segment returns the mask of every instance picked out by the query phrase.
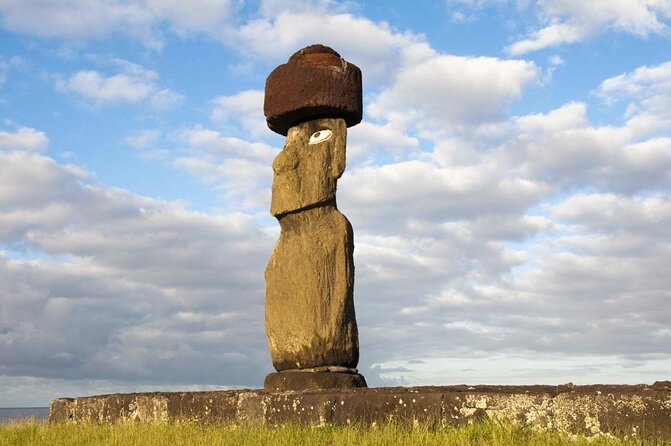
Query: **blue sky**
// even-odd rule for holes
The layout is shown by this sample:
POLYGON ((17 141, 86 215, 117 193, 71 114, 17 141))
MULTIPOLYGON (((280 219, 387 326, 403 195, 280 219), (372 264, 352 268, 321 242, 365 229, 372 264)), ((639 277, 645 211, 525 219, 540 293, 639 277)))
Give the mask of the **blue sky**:
POLYGON ((667 379, 671 364, 671 200, 671 3, 667 0, 509 0, 461 0, 402 2, 173 0, 45 1, 0 0, 0 407, 45 405, 55 397, 126 391, 258 387, 272 367, 265 343, 263 319, 263 270, 280 229, 268 212, 273 160, 284 140, 266 128, 262 110, 265 76, 297 50, 311 43, 328 44, 364 71, 364 122, 348 131, 348 167, 338 186, 338 206, 352 223, 355 235, 355 299, 361 346, 360 369, 372 386, 477 383, 636 383, 667 379))

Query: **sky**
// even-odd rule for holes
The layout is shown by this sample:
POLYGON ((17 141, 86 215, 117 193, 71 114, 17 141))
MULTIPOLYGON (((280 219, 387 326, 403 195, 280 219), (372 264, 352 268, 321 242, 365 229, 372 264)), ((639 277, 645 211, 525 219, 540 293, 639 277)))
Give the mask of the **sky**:
POLYGON ((265 340, 263 272, 280 227, 269 213, 272 161, 284 140, 266 127, 262 108, 266 75, 298 49, 317 42, 330 46, 363 71, 364 122, 348 130, 347 168, 338 185, 338 207, 352 223, 355 240, 355 304, 360 337, 360 370, 371 386, 475 384, 650 383, 671 377, 671 0, 419 0, 415 2, 300 0, 0 0, 0 407, 45 406, 53 398, 129 391, 259 388, 272 367, 265 340))

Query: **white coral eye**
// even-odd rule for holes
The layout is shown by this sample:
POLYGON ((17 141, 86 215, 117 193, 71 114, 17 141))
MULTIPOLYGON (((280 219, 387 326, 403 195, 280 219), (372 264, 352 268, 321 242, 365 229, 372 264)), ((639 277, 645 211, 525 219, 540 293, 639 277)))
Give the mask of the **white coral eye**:
POLYGON ((323 129, 314 133, 310 136, 309 143, 310 145, 315 144, 317 144, 327 140, 331 137, 333 133, 331 130, 327 129, 323 129))

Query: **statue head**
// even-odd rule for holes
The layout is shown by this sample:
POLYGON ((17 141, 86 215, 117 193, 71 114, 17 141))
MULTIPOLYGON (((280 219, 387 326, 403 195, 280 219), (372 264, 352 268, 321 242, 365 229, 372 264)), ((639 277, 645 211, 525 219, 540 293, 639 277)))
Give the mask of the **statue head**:
POLYGON ((360 69, 342 58, 336 51, 323 45, 311 45, 298 51, 289 58, 288 62, 275 68, 266 80, 264 105, 264 112, 269 129, 287 137, 284 147, 273 162, 274 176, 272 191, 271 213, 277 217, 321 204, 335 203, 336 183, 345 167, 346 128, 360 123, 362 116, 362 82, 360 69))
POLYGON ((271 214, 278 217, 288 213, 335 201, 336 184, 345 169, 346 123, 343 118, 323 118, 301 123, 290 128, 283 148, 273 161, 274 175, 272 189, 271 214))

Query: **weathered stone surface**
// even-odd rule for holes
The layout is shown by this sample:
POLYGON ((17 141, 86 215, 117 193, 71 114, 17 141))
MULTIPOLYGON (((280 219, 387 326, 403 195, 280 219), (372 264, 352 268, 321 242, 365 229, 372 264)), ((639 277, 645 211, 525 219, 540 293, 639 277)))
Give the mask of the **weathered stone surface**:
POLYGON ((360 68, 342 59, 336 51, 323 45, 311 45, 296 52, 287 63, 277 67, 267 78, 265 89, 264 111, 269 129, 286 136, 290 128, 302 122, 318 118, 343 118, 349 127, 358 124, 362 118, 362 80, 360 68))
POLYGON ((66 422, 71 420, 75 421, 74 413, 73 409, 75 404, 75 398, 62 398, 51 401, 50 406, 49 415, 49 419, 61 422, 66 422))
POLYGON ((272 373, 267 375, 264 382, 264 390, 271 392, 278 392, 302 390, 337 389, 346 389, 366 387, 366 382, 363 376, 357 373, 318 372, 304 371, 283 371, 285 372, 272 373))
POLYGON ((420 388, 399 388, 369 389, 363 392, 344 392, 332 395, 333 403, 329 423, 336 425, 359 424, 369 425, 387 422, 392 422, 408 426, 420 425, 431 428, 439 427, 443 410, 442 403, 445 396, 443 392, 434 388, 428 388, 424 391, 420 388))
POLYGON ((233 423, 238 421, 238 416, 237 405, 239 401, 239 396, 234 394, 222 392, 176 392, 172 393, 166 393, 167 411, 171 414, 171 418, 177 420, 182 420, 217 423, 233 423))
POLYGON ((273 177, 270 213, 279 218, 287 214, 321 205, 330 204, 334 206, 337 182, 344 171, 346 163, 346 127, 343 119, 317 119, 294 126, 290 129, 283 148, 273 161, 273 177), (311 145, 310 140, 318 131, 329 138, 317 143, 320 138, 314 138, 311 145))
POLYGON ((671 440, 671 391, 664 385, 613 386, 609 385, 579 386, 462 386, 366 389, 271 392, 255 390, 196 392, 121 394, 58 399, 51 402, 50 422, 91 422, 98 423, 178 421, 191 420, 204 423, 268 426, 289 423, 314 425, 379 424, 391 421, 410 426, 456 426, 486 418, 528 425, 569 434, 581 433, 590 436, 614 435, 624 437, 671 440))
POLYGON ((274 177, 272 190, 271 213, 278 218, 281 228, 281 235, 274 248, 265 272, 266 286, 266 332, 273 365, 278 371, 328 366, 356 367, 358 360, 358 336, 353 300, 354 267, 353 262, 353 235, 350 223, 337 209, 335 200, 336 182, 345 169, 345 149, 346 127, 343 119, 320 119, 300 124, 291 128, 284 147, 273 162, 274 177))
MULTIPOLYGON (((353 260, 353 232, 349 221, 337 210, 335 197, 337 182, 346 167, 346 127, 360 123, 362 112, 361 71, 347 62, 336 51, 322 45, 312 45, 293 54, 287 63, 276 68, 266 81, 264 112, 270 129, 288 136, 283 149, 274 160, 271 211, 280 223, 281 235, 274 248, 265 272, 266 286, 266 334, 273 364, 277 372, 329 367, 354 368, 358 362, 358 335, 353 302, 354 267, 353 260)), ((364 377, 321 371, 316 374, 303 376, 272 374, 266 378, 266 389, 303 389, 365 386, 364 377)))

